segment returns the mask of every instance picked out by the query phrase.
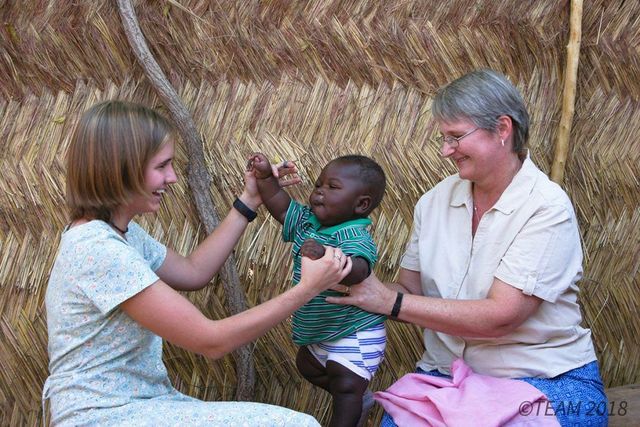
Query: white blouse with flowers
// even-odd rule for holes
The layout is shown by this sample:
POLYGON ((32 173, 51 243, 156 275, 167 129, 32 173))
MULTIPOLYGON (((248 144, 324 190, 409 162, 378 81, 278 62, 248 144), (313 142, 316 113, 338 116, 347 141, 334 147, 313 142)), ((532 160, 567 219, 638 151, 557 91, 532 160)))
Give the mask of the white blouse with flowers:
POLYGON ((255 403, 223 402, 205 402, 182 394, 172 387, 162 359, 162 339, 138 324, 118 307, 121 303, 140 292, 158 280, 156 272, 166 257, 166 248, 132 221, 125 240, 104 222, 95 220, 69 229, 63 233, 59 250, 50 278, 45 298, 49 339, 50 373, 43 390, 43 400, 49 400, 52 425, 96 425, 176 426, 225 425, 299 426, 318 425, 312 417, 279 407, 255 403))

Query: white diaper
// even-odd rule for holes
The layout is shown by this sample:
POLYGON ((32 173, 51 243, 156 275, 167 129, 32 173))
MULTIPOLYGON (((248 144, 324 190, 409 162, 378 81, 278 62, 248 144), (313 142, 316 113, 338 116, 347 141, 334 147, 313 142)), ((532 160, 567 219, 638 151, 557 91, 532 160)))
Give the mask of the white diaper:
POLYGON ((322 365, 326 367, 326 362, 330 360, 340 364, 360 376, 370 381, 384 359, 384 352, 386 344, 386 330, 383 322, 365 330, 358 331, 350 335, 334 341, 317 343, 306 346, 310 352, 322 365))

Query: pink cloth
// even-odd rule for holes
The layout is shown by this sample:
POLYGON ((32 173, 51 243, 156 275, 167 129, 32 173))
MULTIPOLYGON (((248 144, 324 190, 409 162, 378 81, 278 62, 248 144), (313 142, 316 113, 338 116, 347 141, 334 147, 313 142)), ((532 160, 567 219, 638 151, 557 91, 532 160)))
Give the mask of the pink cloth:
POLYGON ((470 426, 560 426, 553 414, 545 413, 547 398, 542 392, 524 381, 487 376, 474 373, 460 358, 452 363, 452 379, 414 373, 405 375, 386 390, 374 393, 375 400, 379 402, 399 427, 417 427, 422 426, 447 427, 470 426))

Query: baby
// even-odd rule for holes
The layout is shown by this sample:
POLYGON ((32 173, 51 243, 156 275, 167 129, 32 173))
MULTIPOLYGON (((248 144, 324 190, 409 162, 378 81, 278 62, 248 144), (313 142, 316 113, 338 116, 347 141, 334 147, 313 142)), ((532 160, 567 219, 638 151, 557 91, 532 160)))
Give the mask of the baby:
MULTIPOLYGON (((376 246, 368 230, 371 220, 367 217, 382 201, 386 183, 384 171, 376 162, 366 156, 352 155, 335 158, 323 168, 306 206, 295 201, 282 189, 273 175, 270 163, 262 153, 251 155, 250 164, 254 170, 262 200, 272 216, 283 225, 283 240, 293 242, 294 272, 293 278, 294 286, 300 279, 301 256, 306 256, 315 259, 324 255, 324 245, 341 248, 344 253, 352 258, 352 270, 341 283, 347 285, 359 283, 370 274, 377 258, 376 246)), ((366 412, 363 408, 363 397, 370 381, 383 359, 386 340, 384 316, 367 312, 356 307, 330 304, 325 301, 326 297, 341 294, 330 290, 322 293, 294 313, 292 324, 294 342, 300 346, 296 360, 297 369, 307 380, 329 392, 333 401, 333 413, 330 426, 355 426, 366 412)))

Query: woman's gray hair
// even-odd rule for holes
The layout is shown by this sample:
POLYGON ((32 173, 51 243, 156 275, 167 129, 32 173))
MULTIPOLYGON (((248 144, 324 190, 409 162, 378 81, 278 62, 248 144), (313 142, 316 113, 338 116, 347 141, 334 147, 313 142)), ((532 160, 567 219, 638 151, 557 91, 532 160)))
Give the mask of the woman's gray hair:
POLYGON ((469 120, 479 127, 491 131, 496 131, 498 123, 497 119, 501 116, 506 115, 512 119, 514 130, 513 150, 517 153, 523 155, 528 140, 529 126, 529 116, 520 93, 514 85, 502 74, 490 69, 479 69, 464 75, 438 90, 435 96, 432 107, 432 114, 437 121, 450 121, 464 119, 469 120))

